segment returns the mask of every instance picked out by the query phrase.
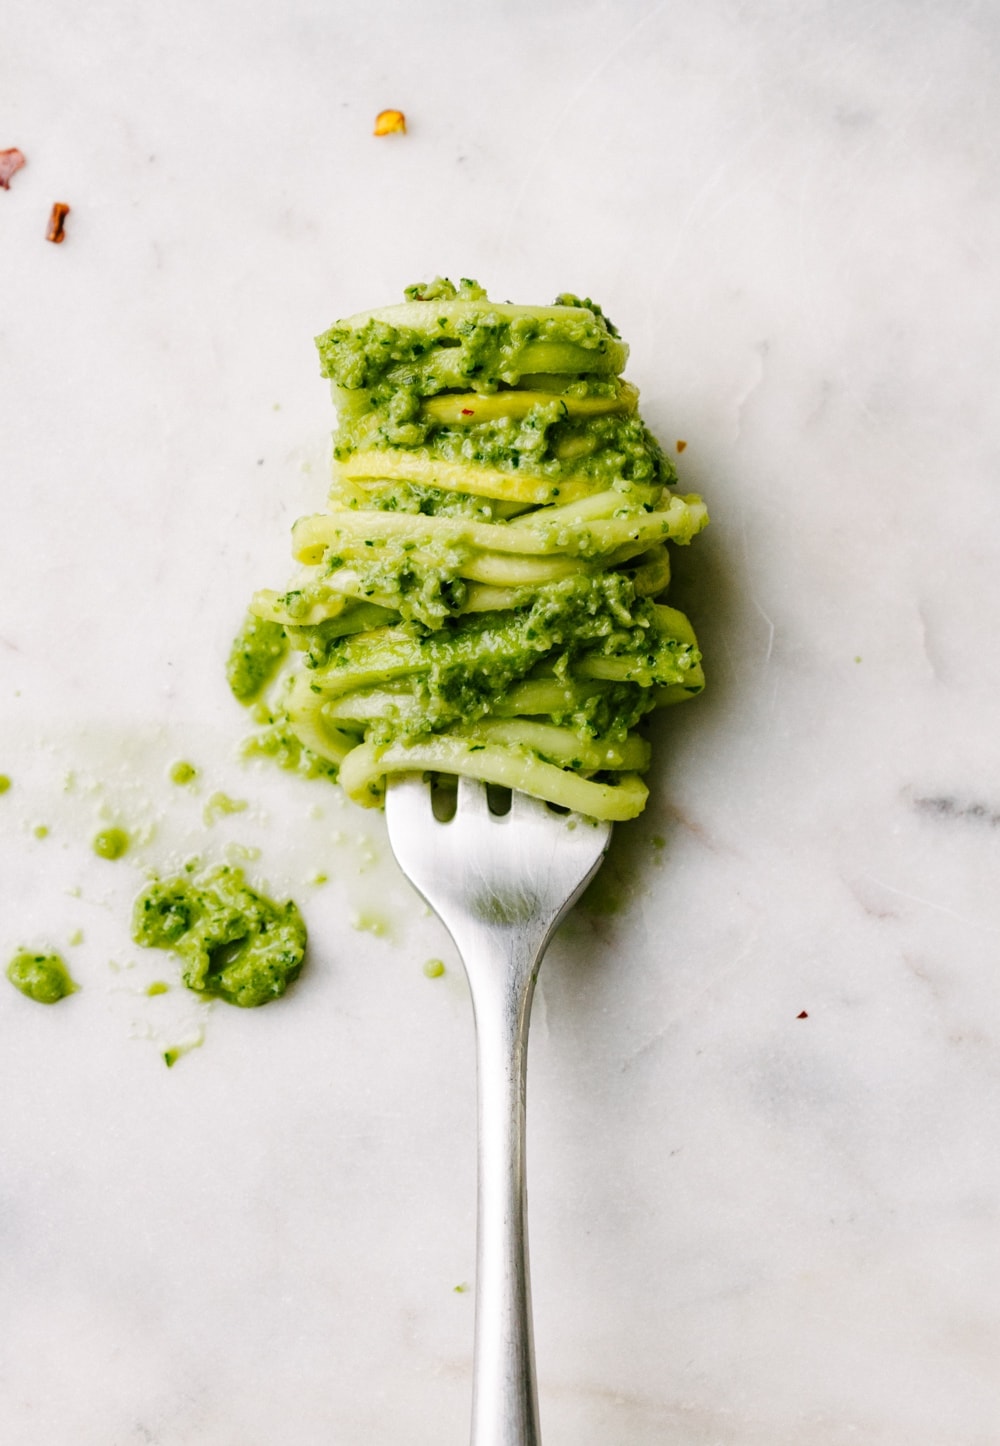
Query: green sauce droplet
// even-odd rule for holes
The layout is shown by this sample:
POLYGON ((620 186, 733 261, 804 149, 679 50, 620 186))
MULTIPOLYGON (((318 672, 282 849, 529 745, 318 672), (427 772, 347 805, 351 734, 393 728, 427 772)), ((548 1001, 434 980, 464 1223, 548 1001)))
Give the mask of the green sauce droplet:
POLYGON ((49 827, 43 824, 34 826, 33 833, 37 839, 42 840, 49 836, 49 827))
POLYGON ((63 960, 56 954, 39 954, 23 949, 12 959, 7 969, 7 977, 14 986, 27 997, 39 1003, 53 1004, 76 990, 77 986, 71 978, 63 960))
POLYGON ((445 974, 445 964, 439 959, 431 959, 426 962, 423 967, 423 972, 426 977, 431 978, 438 978, 445 974))
POLYGON ((129 846, 129 837, 123 830, 116 828, 101 831, 93 840, 93 849, 98 856, 107 860, 116 860, 125 854, 129 846))
POLYGON ((177 785, 182 786, 191 783, 197 776, 198 770, 190 763, 186 761, 178 761, 172 765, 169 774, 170 781, 177 785))
POLYGON ((0 794, 6 793, 11 788, 11 779, 6 775, 0 775, 0 794))
POLYGON ((168 992, 169 986, 165 981, 155 981, 150 983, 145 992, 150 997, 154 997, 168 992))

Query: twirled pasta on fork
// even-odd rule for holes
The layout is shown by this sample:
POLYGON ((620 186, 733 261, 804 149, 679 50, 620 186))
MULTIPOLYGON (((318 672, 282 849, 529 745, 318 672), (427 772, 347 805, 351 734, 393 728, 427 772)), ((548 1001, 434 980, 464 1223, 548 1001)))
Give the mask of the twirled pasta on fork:
POLYGON ((317 339, 324 375, 331 379, 338 417, 328 509, 295 523, 292 550, 301 569, 285 592, 259 591, 230 660, 229 678, 238 697, 251 702, 266 688, 261 731, 251 746, 292 765, 333 775, 359 804, 378 805, 388 776, 417 770, 474 776, 604 820, 632 818, 644 808, 650 749, 638 726, 651 709, 695 695, 705 685, 697 642, 685 615, 659 601, 670 579, 669 544, 687 545, 708 520, 702 499, 674 491, 675 470, 638 415, 638 391, 622 378, 628 349, 598 305, 564 294, 549 308, 491 302, 477 283, 440 281, 408 288, 404 303, 340 321, 317 339))

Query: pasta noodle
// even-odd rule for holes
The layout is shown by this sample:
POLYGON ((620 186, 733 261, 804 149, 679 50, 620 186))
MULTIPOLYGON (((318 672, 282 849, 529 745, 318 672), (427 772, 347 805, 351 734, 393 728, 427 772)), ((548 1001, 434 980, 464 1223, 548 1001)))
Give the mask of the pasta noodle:
POLYGON ((657 600, 670 580, 669 546, 688 544, 708 520, 702 499, 674 491, 675 472, 638 415, 638 391, 621 377, 628 350, 598 305, 565 294, 550 308, 491 303, 477 283, 440 281, 408 289, 406 302, 339 322, 317 340, 323 373, 331 380, 339 417, 327 510, 295 523, 292 552, 301 569, 286 592, 259 591, 229 661, 235 694, 250 703, 266 689, 262 730, 249 745, 294 766, 336 777, 350 797, 362 805, 380 804, 387 777, 412 770, 474 776, 604 820, 635 817, 644 807, 650 750, 640 722, 651 709, 696 695, 705 685, 697 642, 685 615, 657 600))

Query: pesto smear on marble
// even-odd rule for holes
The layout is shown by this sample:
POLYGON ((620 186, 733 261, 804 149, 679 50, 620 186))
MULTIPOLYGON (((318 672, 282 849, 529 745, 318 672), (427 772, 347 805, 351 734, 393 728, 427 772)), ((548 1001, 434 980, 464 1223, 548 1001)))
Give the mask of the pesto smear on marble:
POLYGON ((227 678, 234 697, 247 704, 255 699, 280 665, 287 648, 286 633, 281 626, 250 613, 233 643, 227 665, 227 678))

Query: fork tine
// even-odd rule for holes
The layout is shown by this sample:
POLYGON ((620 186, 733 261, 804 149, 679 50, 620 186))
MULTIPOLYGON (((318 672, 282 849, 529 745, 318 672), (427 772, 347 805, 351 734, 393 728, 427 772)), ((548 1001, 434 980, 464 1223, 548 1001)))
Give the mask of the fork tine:
POLYGON ((550 820, 555 822, 559 815, 553 813, 544 801, 515 789, 512 793, 510 816, 514 819, 535 820, 550 820))
POLYGON ((431 811, 430 788, 422 773, 415 773, 395 775, 388 781, 385 794, 385 805, 387 820, 392 819, 404 828, 425 823, 431 811))
POLYGON ((489 807, 486 786, 481 780, 459 775, 458 780, 456 817, 469 818, 489 815, 489 807))

